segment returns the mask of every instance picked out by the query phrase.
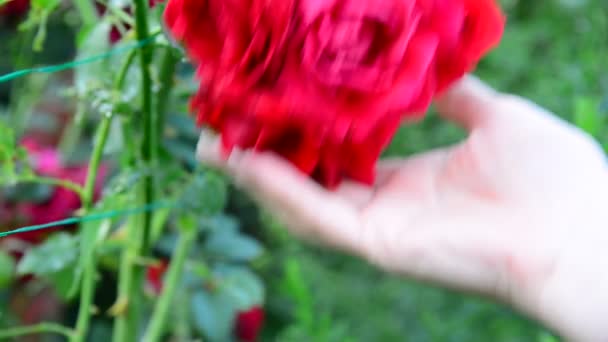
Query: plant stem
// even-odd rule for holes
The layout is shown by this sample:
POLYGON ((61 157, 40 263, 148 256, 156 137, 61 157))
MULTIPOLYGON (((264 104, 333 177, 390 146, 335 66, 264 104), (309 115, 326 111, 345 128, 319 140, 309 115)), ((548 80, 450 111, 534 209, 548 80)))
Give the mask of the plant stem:
POLYGON ((15 338, 20 336, 33 334, 52 333, 63 335, 66 337, 70 338, 74 335, 74 331, 64 326, 58 324, 52 323, 41 323, 39 324, 27 326, 4 329, 0 331, 0 339, 4 339, 15 338))
MULTIPOLYGON (((78 315, 76 323, 76 332, 70 339, 71 342, 81 342, 85 340, 89 327, 91 316, 91 311, 95 289, 96 263, 95 254, 93 251, 88 261, 83 267, 83 271, 78 315)), ((94 148, 89 164, 88 172, 82 198, 83 208, 86 213, 90 211, 92 207, 97 176, 105 145, 107 140, 112 119, 112 114, 106 114, 103 118, 97 129, 94 148)), ((95 229, 94 225, 86 229, 95 229)))
MULTIPOLYGON (((142 298, 141 292, 144 276, 143 269, 136 266, 134 261, 147 249, 147 237, 151 228, 152 215, 149 211, 130 222, 128 233, 128 241, 123 253, 119 273, 119 278, 117 306, 124 306, 117 310, 113 338, 113 342, 129 342, 137 340, 142 298)), ((140 113, 142 115, 143 137, 140 148, 142 161, 145 167, 149 167, 156 159, 156 148, 153 144, 152 134, 154 130, 152 99, 152 81, 150 71, 152 56, 152 46, 148 44, 141 46, 138 50, 140 58, 142 103, 140 113)), ((147 17, 148 6, 146 0, 135 0, 135 26, 137 38, 140 42, 150 38, 147 17)), ((147 205, 154 200, 153 180, 150 175, 146 175, 137 193, 137 200, 142 205, 147 205)), ((120 89, 122 87, 131 57, 130 55, 115 84, 120 89)), ((129 154, 127 158, 127 164, 131 164, 135 155, 134 151, 135 145, 131 144, 129 154)), ((123 121, 123 134, 132 132, 130 122, 123 121)))
POLYGON ((153 136, 155 140, 153 143, 157 148, 157 155, 159 154, 159 150, 161 146, 160 142, 162 141, 164 124, 165 124, 165 119, 169 97, 174 84, 174 76, 177 63, 179 60, 173 51, 172 47, 166 47, 162 58, 160 70, 160 89, 158 93, 155 113, 156 117, 154 118, 155 124, 155 130, 153 136))
POLYGON ((131 50, 128 55, 119 72, 114 82, 114 89, 120 92, 123 88, 127 73, 133 62, 137 54, 137 50, 131 50))
POLYGON ((127 227, 128 240, 124 251, 121 256, 121 262, 119 268, 119 275, 117 300, 114 306, 117 308, 115 313, 116 317, 115 321, 112 341, 117 342, 126 342, 135 341, 137 336, 136 327, 139 323, 133 308, 136 299, 131 295, 133 287, 134 275, 133 273, 135 265, 134 261, 138 255, 139 245, 137 240, 139 228, 137 220, 131 220, 127 227))
POLYGON ((84 25, 83 25, 85 29, 89 28, 95 25, 97 18, 97 12, 94 6, 94 1, 86 0, 75 0, 74 3, 76 7, 79 12, 84 25))
MULTIPOLYGON (((121 117, 121 129, 125 146, 124 153, 121 157, 123 166, 130 168, 135 165, 136 157, 136 148, 132 138, 133 134, 132 123, 132 116, 126 117, 121 117)), ((114 89, 120 93, 122 93, 127 74, 137 54, 137 50, 131 50, 120 70, 114 82, 114 89)))
POLYGON ((92 154, 88 168, 88 172, 82 198, 83 206, 86 211, 90 210, 93 204, 94 195, 96 182, 100 164, 112 121, 112 114, 105 114, 97 129, 97 135, 95 139, 93 154, 92 154))
MULTIPOLYGON (((142 159, 146 167, 151 167, 157 156, 157 149, 154 143, 156 142, 153 136, 155 129, 155 125, 152 104, 152 83, 150 71, 152 56, 152 47, 149 45, 144 45, 139 48, 141 74, 142 78, 142 107, 141 109, 143 129, 143 136, 141 148, 142 159)), ((147 0, 135 0, 136 28, 137 39, 141 42, 150 38, 147 16, 148 7, 147 0)), ((149 175, 144 178, 142 189, 142 204, 146 205, 154 200, 154 186, 152 176, 149 175)), ((143 215, 143 231, 142 252, 146 253, 148 248, 148 238, 150 233, 151 219, 152 215, 148 212, 143 215)))
POLYGON ((183 229, 176 247, 172 256, 172 261, 169 267, 167 276, 161 296, 157 302, 148 328, 144 336, 143 341, 150 342, 155 342, 160 340, 164 331, 169 311, 174 299, 176 290, 181 280, 185 262, 189 252, 196 238, 196 229, 192 227, 188 227, 183 229))
POLYGON ((84 192, 82 187, 76 183, 66 180, 48 177, 37 176, 31 177, 17 177, 15 182, 22 183, 34 183, 53 186, 56 187, 61 187, 72 191, 78 194, 82 198, 84 192))
MULTIPOLYGON (((137 291, 134 286, 134 269, 135 265, 134 261, 138 256, 140 235, 138 221, 130 219, 126 227, 127 235, 127 242, 121 255, 118 278, 117 298, 115 303, 110 311, 115 317, 113 333, 113 341, 122 341, 126 342, 136 340, 137 336, 138 315, 137 312, 137 298, 130 294, 137 291)), ((126 147, 123 157, 123 163, 128 169, 135 166, 137 153, 136 149, 137 147, 132 138, 133 131, 132 126, 133 117, 122 117, 121 122, 122 132, 126 147)), ((138 50, 132 50, 127 57, 120 70, 114 82, 114 89, 122 93, 128 72, 137 55, 138 50)))

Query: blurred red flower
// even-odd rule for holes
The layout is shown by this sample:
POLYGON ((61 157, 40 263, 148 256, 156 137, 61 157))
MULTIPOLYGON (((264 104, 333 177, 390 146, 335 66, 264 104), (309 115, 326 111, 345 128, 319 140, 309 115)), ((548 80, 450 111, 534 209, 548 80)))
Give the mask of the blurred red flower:
POLYGON ((148 291, 156 296, 160 295, 162 291, 163 285, 163 279, 164 275, 168 268, 169 264, 168 260, 164 260, 164 259, 153 265, 149 266, 146 270, 146 287, 148 291))
POLYGON ((30 7, 30 0, 11 0, 0 7, 0 16, 15 19, 21 18, 23 16, 27 13, 30 7))
MULTIPOLYGON (((48 198, 39 203, 31 202, 20 202, 0 201, 0 222, 11 227, 26 225, 38 225, 60 220, 70 217, 74 211, 80 208, 81 202, 78 194, 68 189, 61 187, 55 187, 48 198)), ((42 146, 33 137, 25 137, 20 144, 27 150, 33 166, 33 170, 40 176, 50 177, 64 180, 68 180, 80 185, 85 185, 88 169, 88 165, 65 166, 58 151, 54 148, 42 146)), ((33 243, 41 242, 52 230, 62 229, 66 227, 58 227, 50 230, 28 232, 19 234, 15 238, 33 243)), ((95 191, 95 199, 99 196, 106 173, 107 167, 102 165, 99 171, 95 191)))
POLYGON ((236 319, 235 330, 236 337, 242 342, 255 342, 258 338, 259 334, 262 329, 263 324, 265 315, 264 309, 258 306, 256 306, 246 311, 243 311, 238 314, 236 319))
POLYGON ((504 18, 495 0, 300 0, 251 0, 247 1, 201 0, 169 0, 164 16, 166 24, 174 37, 183 43, 189 56, 197 65, 197 74, 202 82, 199 92, 192 102, 192 110, 197 112, 198 122, 221 132, 225 153, 236 147, 275 151, 288 159, 303 171, 329 187, 335 187, 344 177, 369 184, 373 182, 375 163, 403 120, 421 118, 435 96, 474 67, 481 57, 497 44, 503 32, 504 18))

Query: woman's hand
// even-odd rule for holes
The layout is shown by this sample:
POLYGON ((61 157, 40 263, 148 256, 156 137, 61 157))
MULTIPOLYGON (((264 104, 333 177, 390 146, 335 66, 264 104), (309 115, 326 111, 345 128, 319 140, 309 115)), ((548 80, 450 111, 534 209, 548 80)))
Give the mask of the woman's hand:
POLYGON ((377 183, 372 188, 347 183, 335 192, 326 191, 281 159, 271 154, 234 151, 227 160, 220 157, 218 140, 204 132, 197 149, 200 160, 225 170, 295 234, 356 254, 390 271, 452 288, 484 294, 505 302, 553 327, 566 338, 578 341, 608 342, 608 170, 606 158, 598 144, 581 131, 522 98, 498 93, 474 78, 468 76, 437 101, 437 108, 443 117, 467 128, 469 137, 456 146, 435 150, 411 158, 387 160, 378 164, 377 183))

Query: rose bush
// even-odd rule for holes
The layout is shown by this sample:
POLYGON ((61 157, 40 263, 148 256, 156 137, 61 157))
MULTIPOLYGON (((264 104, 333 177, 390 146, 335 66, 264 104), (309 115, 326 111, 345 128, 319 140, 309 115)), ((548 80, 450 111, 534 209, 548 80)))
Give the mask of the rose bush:
MULTIPOLYGON (((17 202, 0 198, 0 223, 11 228, 27 225, 36 225, 49 223, 67 218, 81 206, 80 196, 71 190, 60 187, 52 188, 48 197, 39 202, 33 201, 21 201, 17 202)), ((21 141, 21 146, 27 150, 31 161, 33 170, 37 175, 71 181, 80 185, 84 185, 88 170, 88 165, 81 165, 69 166, 65 165, 59 153, 55 148, 43 146, 34 138, 27 136, 21 141)), ((32 243, 41 242, 52 230, 20 233, 16 238, 32 243)), ((95 190, 95 198, 100 195, 105 175, 108 167, 103 164, 100 169, 95 190)), ((61 229, 66 227, 57 227, 61 229)))
MULTIPOLYGON (((264 309, 260 306, 254 306, 248 309, 238 312, 234 320, 234 336, 241 342, 256 342, 263 326, 265 315, 264 309)), ((148 266, 146 270, 146 281, 145 286, 147 292, 154 296, 159 296, 163 290, 164 278, 169 266, 169 260, 163 259, 156 264, 148 266)))
POLYGON ((367 183, 373 182, 375 163, 403 120, 421 118, 434 96, 473 68, 482 56, 498 43, 503 31, 504 19, 494 0, 393 0, 380 2, 369 0, 280 0, 221 1, 217 0, 170 0, 165 11, 165 21, 172 35, 183 43, 189 56, 197 66, 197 74, 203 84, 191 104, 200 122, 220 132, 226 153, 235 147, 275 151, 328 187, 335 187, 344 177, 367 183))

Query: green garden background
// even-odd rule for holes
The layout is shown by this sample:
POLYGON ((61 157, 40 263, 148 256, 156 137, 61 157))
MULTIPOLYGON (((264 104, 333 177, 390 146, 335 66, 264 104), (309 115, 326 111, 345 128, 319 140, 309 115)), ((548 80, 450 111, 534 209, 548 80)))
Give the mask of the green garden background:
MULTIPOLYGON (((88 327, 82 338, 88 341, 121 340, 116 330, 118 319, 120 312, 121 271, 149 267, 159 260, 175 260, 181 237, 194 229, 175 295, 168 303, 171 316, 160 329, 166 341, 230 341, 235 314, 252 306, 262 306, 266 317, 258 340, 294 342, 325 341, 550 342, 560 340, 542 327, 507 308, 473 296, 450 292, 382 272, 357 259, 296 240, 221 174, 203 168, 193 159, 198 130, 188 113, 188 97, 196 87, 189 64, 181 58, 181 51, 161 37, 155 42, 150 68, 155 107, 165 112, 158 133, 159 152, 155 164, 140 164, 139 146, 144 123, 137 117, 142 94, 141 80, 133 33, 125 23, 137 21, 127 10, 86 21, 86 1, 33 0, 32 10, 19 17, 0 14, 0 77, 16 70, 58 64, 106 53, 102 59, 51 73, 32 73, 0 82, 0 207, 17 192, 29 195, 20 201, 44 201, 58 184, 27 175, 27 168, 11 160, 25 159, 17 141, 32 135, 60 153, 68 166, 90 163, 104 122, 109 135, 98 161, 104 170, 100 189, 88 188, 96 201, 80 212, 74 211, 68 215, 107 213, 142 203, 136 189, 149 178, 156 189, 155 201, 171 198, 179 202, 179 209, 162 208, 151 213, 150 245, 138 264, 124 265, 122 259, 136 237, 129 227, 143 214, 64 226, 25 248, 25 257, 14 258, 15 236, 0 239, 0 331, 38 322, 37 317, 70 327, 85 319, 80 317, 87 266, 87 247, 94 248, 95 284, 88 327), (123 40, 113 45, 106 40, 114 17, 123 18, 123 40), (234 281, 231 300, 214 297, 212 288, 228 278, 234 281), (165 89, 163 79, 168 74, 176 79, 173 89, 165 89), (129 129, 134 139, 125 138, 124 129, 129 129), (23 281, 26 274, 34 274, 34 279, 23 281), (114 121, 103 121, 107 115, 114 115, 114 121), (109 49, 124 49, 108 55, 109 49), (124 78, 118 75, 126 64, 124 78)), ((595 136, 608 149, 608 2, 604 0, 555 0, 533 1, 502 0, 509 21, 501 45, 481 62, 475 74, 500 90, 525 96, 595 136)), ((385 154, 389 156, 405 156, 462 140, 464 133, 456 127, 442 121, 432 111, 423 122, 402 128, 385 154)), ((161 298, 142 289, 147 283, 142 279, 141 317, 131 338, 140 339, 161 298)), ((71 336, 41 325, 42 334, 5 338, 20 341, 61 341, 71 336)), ((31 223, 27 218, 16 224, 12 212, 0 210, 0 230, 6 231, 31 223)), ((150 32, 163 32, 159 24, 162 4, 147 12, 150 32)))

